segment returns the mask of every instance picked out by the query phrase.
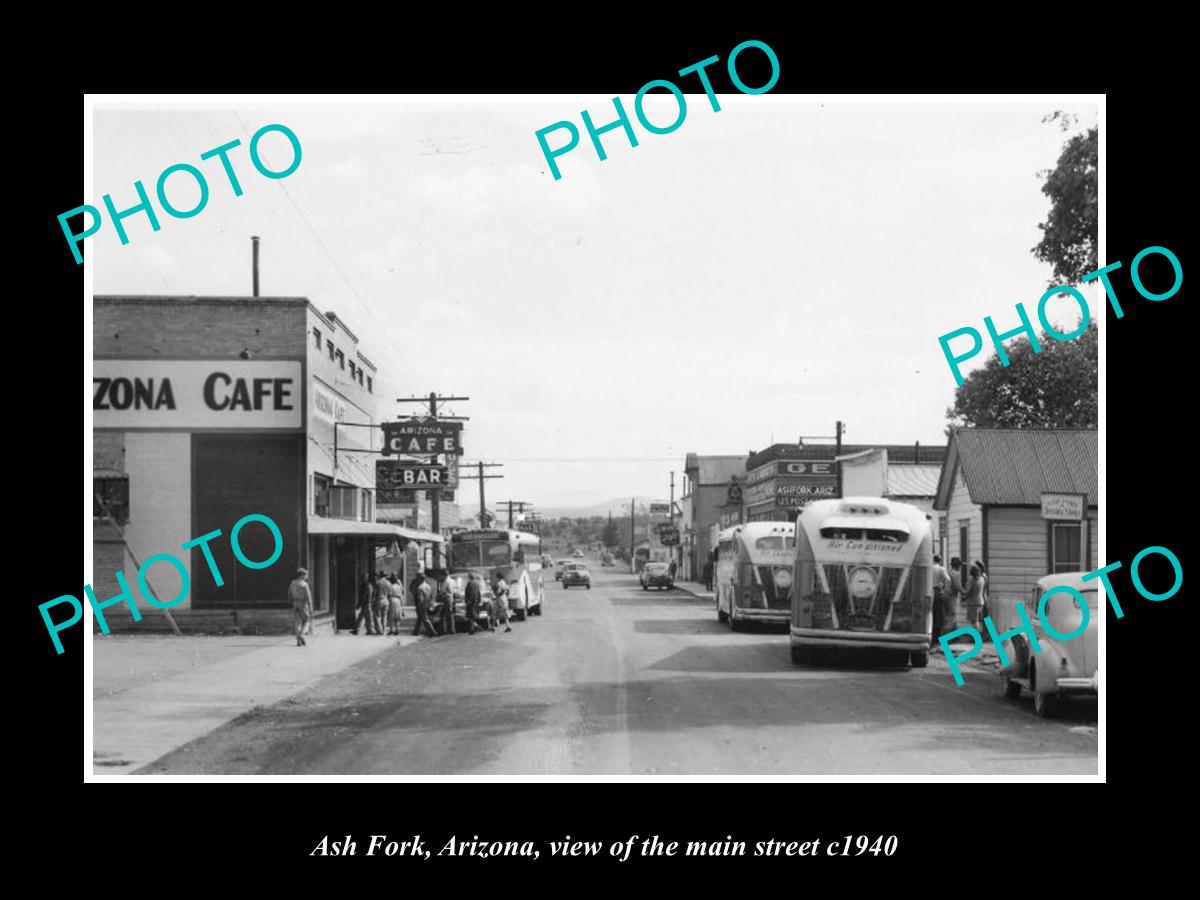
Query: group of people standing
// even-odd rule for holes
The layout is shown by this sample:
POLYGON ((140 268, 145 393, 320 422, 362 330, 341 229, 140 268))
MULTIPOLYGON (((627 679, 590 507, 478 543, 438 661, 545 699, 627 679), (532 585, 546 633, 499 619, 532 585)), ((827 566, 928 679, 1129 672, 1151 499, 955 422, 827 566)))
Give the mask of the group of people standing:
MULTIPOLYGON (((447 570, 437 569, 427 573, 418 573, 410 582, 408 589, 415 615, 412 636, 426 635, 430 637, 456 634, 457 600, 447 570), (436 586, 429 585, 432 576, 436 586)), ((360 586, 356 625, 350 632, 357 635, 360 627, 365 627, 366 635, 401 635, 400 622, 406 618, 403 603, 404 590, 396 574, 368 573, 360 586)), ((464 610, 469 634, 476 634, 482 603, 482 575, 469 572, 464 590, 464 610)), ((501 573, 495 572, 492 584, 495 601, 488 617, 490 630, 494 631, 498 621, 504 625, 506 632, 511 632, 508 617, 508 586, 501 573)))
POLYGON ((966 567, 959 557, 951 557, 949 571, 943 566, 941 557, 936 554, 933 558, 933 620, 932 637, 935 644, 942 633, 955 628, 958 604, 961 597, 965 624, 970 627, 980 629, 984 618, 988 615, 988 578, 985 564, 978 559, 966 567))

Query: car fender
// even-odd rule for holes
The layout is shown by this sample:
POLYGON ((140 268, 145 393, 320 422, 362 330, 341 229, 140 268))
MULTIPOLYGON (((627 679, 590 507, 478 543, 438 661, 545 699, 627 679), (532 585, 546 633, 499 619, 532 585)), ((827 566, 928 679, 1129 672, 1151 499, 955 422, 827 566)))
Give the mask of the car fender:
POLYGON ((1036 677, 1034 681, 1034 689, 1039 693, 1056 693, 1058 689, 1057 681, 1063 653, 1056 643, 1043 637, 1039 636, 1040 651, 1031 657, 1031 663, 1036 669, 1036 677))

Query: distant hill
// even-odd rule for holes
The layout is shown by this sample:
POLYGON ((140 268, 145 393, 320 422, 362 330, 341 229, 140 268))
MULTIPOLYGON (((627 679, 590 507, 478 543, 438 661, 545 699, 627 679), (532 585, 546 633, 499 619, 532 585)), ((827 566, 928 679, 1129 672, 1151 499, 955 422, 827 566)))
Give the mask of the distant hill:
MULTIPOLYGON (((585 518, 593 516, 606 516, 611 512, 614 517, 624 516, 628 518, 631 498, 625 497, 585 507, 543 507, 538 510, 543 518, 559 518, 563 517, 578 518, 585 518)), ((639 496, 634 498, 636 512, 644 512, 652 498, 639 496)))

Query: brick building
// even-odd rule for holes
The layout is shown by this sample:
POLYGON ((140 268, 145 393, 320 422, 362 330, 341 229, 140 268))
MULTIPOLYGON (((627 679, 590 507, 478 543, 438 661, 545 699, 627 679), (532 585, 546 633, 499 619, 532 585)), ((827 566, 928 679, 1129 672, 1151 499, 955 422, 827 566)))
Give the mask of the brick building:
MULTIPOLYGON (((94 301, 93 490, 104 501, 95 503, 93 588, 99 601, 120 592, 113 572, 123 570, 144 616, 137 629, 165 628, 165 619, 137 595, 137 560, 164 552, 180 558, 187 569, 191 590, 170 612, 182 628, 205 631, 279 631, 292 627, 286 587, 299 565, 309 569, 317 625, 352 626, 356 588, 381 548, 436 542, 437 536, 375 521, 373 454, 356 452, 379 447, 375 365, 359 350, 357 337, 333 312, 321 312, 306 298, 151 296, 97 296, 94 301), (271 517, 284 537, 280 560, 257 571, 236 563, 228 537, 233 524, 251 512, 271 517), (200 546, 185 552, 181 545, 219 528, 221 536, 207 543, 224 584, 218 584, 200 546), (108 510, 124 527, 124 542, 107 520, 108 510)), ((265 560, 275 547, 266 526, 249 525, 239 534, 239 543, 249 560, 265 560)), ((151 585, 162 599, 174 598, 182 591, 181 577, 167 564, 151 569, 151 585)), ((104 611, 112 630, 132 625, 125 605, 104 611)))

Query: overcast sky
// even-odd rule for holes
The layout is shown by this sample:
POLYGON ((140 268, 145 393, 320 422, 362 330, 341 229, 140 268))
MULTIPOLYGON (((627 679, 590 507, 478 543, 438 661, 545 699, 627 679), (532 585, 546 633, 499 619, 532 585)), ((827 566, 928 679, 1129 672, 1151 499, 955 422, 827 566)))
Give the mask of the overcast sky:
MULTIPOLYGON (((170 109, 107 104, 95 114, 93 206, 110 192, 119 210, 133 205, 136 178, 152 193, 159 172, 177 162, 196 164, 209 177, 209 205, 191 220, 160 215, 162 230, 153 233, 142 215, 125 220, 131 243, 122 248, 110 223, 88 242, 96 293, 250 295, 249 234, 261 235, 262 294, 304 296, 345 319, 380 370, 381 417, 401 412, 390 399, 434 390, 471 397, 453 410, 471 417, 463 436, 468 458, 502 462, 505 480, 488 482, 489 496, 550 506, 583 505, 634 494, 666 498, 670 470, 681 473, 685 452, 741 453, 802 435, 829 435, 843 419, 849 443, 940 443, 955 384, 936 338, 992 314, 1001 328, 1015 327, 1018 300, 1034 315, 1051 270, 1030 254, 1048 207, 1037 173, 1054 165, 1067 134, 1041 119, 1058 107, 1078 114, 1080 129, 1096 124, 1095 106, 1066 103, 813 103, 782 96, 725 97, 714 114, 703 95, 688 95, 688 117, 675 133, 653 136, 634 123, 640 146, 631 149, 620 129, 602 136, 609 159, 599 162, 584 131, 580 147, 558 159, 563 178, 553 181, 533 133, 541 128, 589 109, 597 125, 613 119, 611 98, 314 104, 258 103, 170 109), (293 175, 273 182, 255 173, 245 149, 256 128, 277 121, 293 129, 303 145, 303 161, 293 175), (230 155, 246 193, 235 198, 216 160, 200 162, 200 153, 236 138, 244 144, 230 155)), ((274 134, 262 143, 265 161, 281 170, 289 160, 286 140, 274 134)), ((676 115, 673 99, 647 101, 649 119, 666 124, 676 115)), ((181 209, 194 205, 185 176, 175 175, 168 194, 181 209)), ((1073 324, 1078 313, 1062 298, 1052 321, 1073 324)))

